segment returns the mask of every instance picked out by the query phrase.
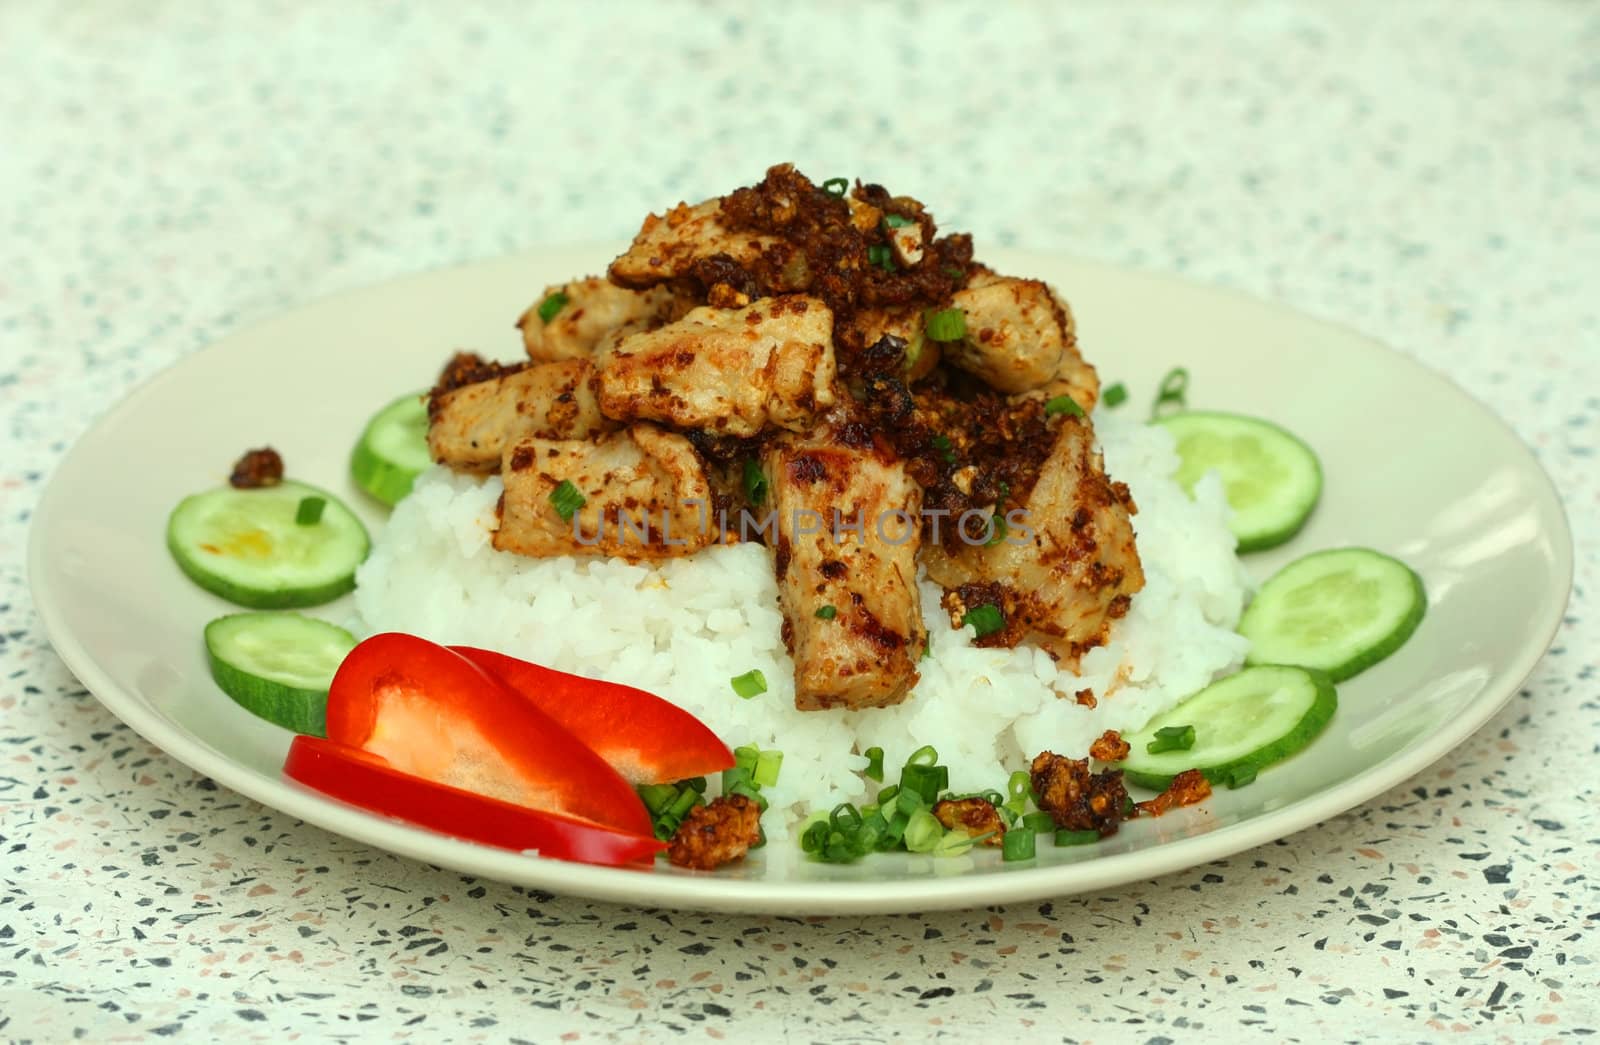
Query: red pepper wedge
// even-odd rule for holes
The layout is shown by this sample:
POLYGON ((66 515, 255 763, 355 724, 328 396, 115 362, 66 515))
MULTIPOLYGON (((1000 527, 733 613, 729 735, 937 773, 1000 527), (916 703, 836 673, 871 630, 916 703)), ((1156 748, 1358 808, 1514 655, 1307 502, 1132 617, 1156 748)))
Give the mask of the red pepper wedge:
POLYGON ((377 755, 399 772, 519 805, 580 818, 638 835, 652 834, 650 815, 631 786, 602 758, 535 705, 510 690, 452 650, 412 635, 385 632, 361 642, 346 656, 330 685, 326 719, 328 739, 377 755))
POLYGON ((722 771, 735 765, 734 755, 715 733, 689 713, 666 700, 636 688, 570 674, 496 652, 470 647, 449 647, 512 690, 522 695, 597 753, 634 785, 674 782, 722 771))
POLYGON ((308 735, 295 736, 283 766, 284 775, 312 789, 363 809, 467 840, 517 851, 536 850, 541 856, 617 867, 649 860, 666 845, 653 837, 631 834, 568 817, 502 801, 399 772, 382 759, 359 749, 308 735))

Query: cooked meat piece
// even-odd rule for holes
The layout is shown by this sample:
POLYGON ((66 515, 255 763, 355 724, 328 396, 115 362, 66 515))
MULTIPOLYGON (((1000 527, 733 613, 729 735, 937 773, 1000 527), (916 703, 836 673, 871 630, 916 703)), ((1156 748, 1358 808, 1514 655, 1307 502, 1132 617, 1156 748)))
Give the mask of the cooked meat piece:
POLYGON ((496 549, 537 557, 561 555, 613 555, 634 560, 668 558, 690 554, 717 541, 721 534, 711 524, 711 492, 700 460, 686 438, 644 423, 588 441, 524 438, 506 447, 502 471, 505 488, 493 543, 496 549), (551 497, 565 480, 585 499, 569 519, 563 519, 551 497))
POLYGON ((1098 402, 1100 383, 1097 370, 1082 357, 1076 342, 1076 330, 1074 318, 1066 299, 1052 289, 1052 295, 1064 318, 1065 346, 1054 374, 1046 383, 1026 394, 1046 401, 1061 395, 1068 395, 1085 411, 1091 411, 1098 402))
POLYGON ((1036 756, 1030 767, 1030 778, 1037 806, 1043 811, 1049 813, 1059 828, 1079 831, 1094 830, 1103 836, 1115 833, 1131 805, 1120 770, 1106 770, 1096 773, 1090 772, 1087 759, 1069 759, 1047 751, 1036 756))
POLYGON ((966 798, 962 799, 945 799, 936 803, 932 809, 932 813, 946 829, 959 829, 974 837, 988 835, 981 844, 998 847, 1002 845, 1006 828, 995 806, 984 798, 966 798))
POLYGON ((618 286, 601 277, 590 277, 548 288, 519 318, 517 325, 522 332, 527 353, 536 363, 591 357, 604 336, 619 329, 642 329, 678 318, 693 305, 664 287, 640 291, 618 286), (540 317, 541 307, 555 294, 565 295, 566 301, 547 322, 540 317))
POLYGON ((239 489, 251 489, 278 485, 283 480, 284 466, 280 455, 270 447, 249 450, 237 460, 232 469, 229 480, 230 485, 239 489))
POLYGON ((1115 730, 1107 730, 1091 744, 1088 754, 1091 758, 1103 762, 1118 762, 1127 758, 1131 751, 1131 745, 1115 730))
POLYGON ((797 709, 878 707, 900 702, 918 679, 916 664, 925 642, 915 583, 921 492, 897 459, 872 447, 847 447, 827 429, 803 441, 773 443, 763 461, 774 513, 776 569, 786 642, 795 661, 797 709), (825 606, 835 612, 825 620, 816 615, 825 606))
POLYGON ((570 360, 502 370, 495 376, 440 392, 436 389, 429 400, 429 449, 434 460, 460 471, 490 472, 499 467, 505 447, 523 437, 558 440, 581 439, 618 427, 602 415, 592 388, 593 364, 586 360, 570 360))
POLYGON ((1211 783, 1199 769, 1190 769, 1178 773, 1164 792, 1154 798, 1137 804, 1138 815, 1151 816, 1161 816, 1173 808, 1195 804, 1208 798, 1212 793, 1211 783))
POLYGON ((816 299, 797 295, 765 299, 740 310, 700 307, 677 321, 653 331, 626 336, 597 357, 600 408, 608 416, 622 421, 649 420, 731 436, 753 436, 769 424, 796 431, 806 430, 835 399, 831 312, 816 299))
MULTIPOLYGON (((951 304, 965 313, 966 334, 963 339, 944 344, 945 358, 1002 392, 1019 393, 1042 386, 1056 375, 1068 346, 1067 319, 1048 286, 1041 281, 1002 277, 986 272, 974 274, 966 288, 955 293, 951 304)), ((1088 411, 1092 402, 1078 404, 1088 411)))
POLYGON ((1135 508, 1125 485, 1107 479, 1088 418, 1058 416, 1056 441, 1024 505, 1025 514, 1000 542, 989 545, 950 541, 939 547, 929 546, 925 561, 930 577, 950 590, 981 581, 1000 584, 1006 627, 989 645, 1012 645, 1023 636, 1031 637, 1058 659, 1075 666, 1084 651, 1103 644, 1112 621, 1123 616, 1145 582, 1130 517, 1135 508))
POLYGON ((716 198, 691 206, 682 202, 663 216, 649 215, 628 250, 613 261, 608 271, 611 280, 620 286, 641 289, 688 276, 697 260, 725 255, 736 265, 749 264, 765 246, 777 242, 775 237, 744 231, 732 232, 721 223, 722 199, 716 198))
POLYGON ((758 843, 761 837, 758 806, 754 801, 742 795, 730 795, 716 798, 706 805, 693 807, 680 825, 669 846, 668 857, 672 865, 699 870, 712 870, 725 864, 742 859, 750 848, 758 843))

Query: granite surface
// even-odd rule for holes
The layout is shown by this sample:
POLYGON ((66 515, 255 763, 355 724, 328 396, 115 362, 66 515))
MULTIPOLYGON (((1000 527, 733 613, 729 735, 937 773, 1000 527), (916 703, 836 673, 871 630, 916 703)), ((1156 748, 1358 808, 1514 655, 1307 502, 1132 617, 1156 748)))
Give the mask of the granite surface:
POLYGON ((788 5, 757 21, 737 5, 247 4, 12 2, 0 5, 0 532, 0 1036, 19 1040, 632 1039, 877 1041, 904 1036, 1026 1040, 1580 1040, 1600 1030, 1600 609, 1592 594, 1600 545, 1600 8, 1586 3, 1328 2, 1310 4, 788 5), (1564 491, 1577 538, 1577 588, 1555 646, 1511 704, 1477 735, 1412 782, 1323 825, 1231 859, 1102 895, 948 914, 839 920, 709 916, 598 905, 465 878, 350 843, 239 798, 163 755, 108 714, 60 665, 34 618, 22 563, 31 506, 70 441, 141 380, 231 330, 329 292, 544 243, 627 235, 643 211, 750 180, 780 158, 824 174, 859 172, 932 201, 943 223, 996 243, 1052 248, 1248 290, 1372 333, 1448 373, 1514 425, 1564 491))

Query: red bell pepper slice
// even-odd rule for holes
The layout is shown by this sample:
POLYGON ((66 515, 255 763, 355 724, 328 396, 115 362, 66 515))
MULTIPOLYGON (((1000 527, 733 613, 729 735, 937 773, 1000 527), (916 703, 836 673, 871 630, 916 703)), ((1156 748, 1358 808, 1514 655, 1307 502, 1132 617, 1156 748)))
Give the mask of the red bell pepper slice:
POLYGON ((363 809, 464 839, 516 851, 536 850, 541 856, 611 866, 620 866, 649 860, 666 845, 653 837, 636 835, 458 789, 399 772, 377 756, 352 747, 308 735, 295 736, 282 769, 286 776, 308 787, 363 809))
POLYGON ((650 815, 631 786, 598 755, 549 716, 450 649, 409 634, 384 633, 365 640, 347 655, 330 685, 326 719, 328 739, 377 755, 397 771, 518 805, 573 816, 639 835, 652 834, 650 815))
POLYGON ((637 688, 578 676, 491 651, 470 647, 449 647, 548 714, 635 785, 672 782, 722 771, 735 765, 734 755, 713 732, 690 713, 661 698, 637 688))

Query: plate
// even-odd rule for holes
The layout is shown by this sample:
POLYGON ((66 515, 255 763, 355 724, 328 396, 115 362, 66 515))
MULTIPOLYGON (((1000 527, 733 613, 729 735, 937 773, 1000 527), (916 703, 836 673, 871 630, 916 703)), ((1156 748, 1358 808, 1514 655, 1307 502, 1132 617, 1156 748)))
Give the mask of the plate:
MULTIPOLYGON (((940 859, 896 853, 846 867, 809 863, 790 845, 771 845, 744 864, 712 874, 595 868, 477 846, 367 814, 290 784, 278 773, 290 736, 235 707, 209 679, 200 638, 204 623, 232 608, 184 579, 163 547, 164 519, 181 496, 223 481, 234 457, 246 447, 270 444, 281 451, 293 476, 335 490, 377 531, 383 512, 348 482, 346 458, 368 415, 397 394, 427 386, 452 349, 470 348, 500 359, 521 355, 512 322, 545 285, 602 268, 617 251, 598 246, 554 249, 410 278, 324 300, 224 339, 157 376, 101 419, 66 455, 41 500, 31 532, 30 573, 37 609, 62 660, 111 711, 171 756, 244 795, 323 828, 414 859, 544 890, 656 906, 803 914, 890 912, 993 904, 1102 889, 1214 860, 1308 827, 1392 788, 1450 751, 1504 705, 1547 648, 1564 611, 1572 577, 1572 542, 1558 495, 1527 449, 1494 415, 1444 378, 1362 336, 1241 295, 1045 254, 996 250, 985 258, 998 269, 1050 280, 1072 300, 1085 352, 1107 382, 1123 381, 1133 394, 1125 409, 1142 409, 1170 366, 1189 367, 1192 405, 1270 416, 1302 436, 1320 453, 1327 477, 1323 502, 1304 531, 1287 546, 1246 559, 1257 579, 1310 550, 1359 543, 1398 555, 1422 573, 1432 605, 1418 633, 1398 654, 1340 687, 1341 708, 1323 737, 1252 785, 1158 819, 1137 821, 1099 846, 1040 850, 1036 861, 1002 865, 994 852, 940 859)), ((351 615, 347 601, 312 611, 336 622, 351 615)))

